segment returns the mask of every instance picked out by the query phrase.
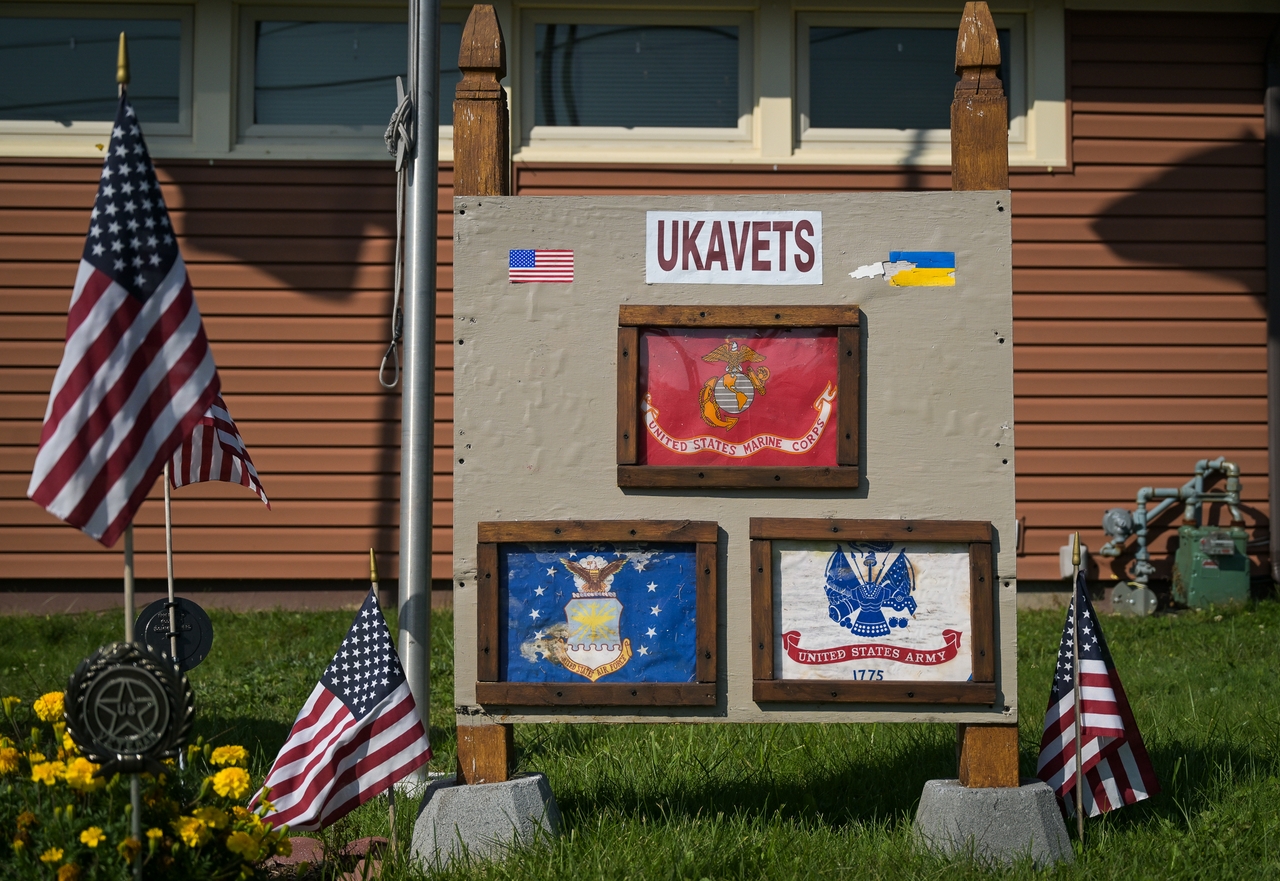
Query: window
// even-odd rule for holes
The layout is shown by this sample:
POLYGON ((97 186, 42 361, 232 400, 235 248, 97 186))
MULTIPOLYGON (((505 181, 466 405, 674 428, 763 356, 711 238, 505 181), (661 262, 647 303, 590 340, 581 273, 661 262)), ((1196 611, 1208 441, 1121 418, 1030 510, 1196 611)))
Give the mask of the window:
MULTIPOLYGON (((808 125, 814 128, 919 130, 950 128, 950 108, 958 76, 954 73, 955 29, 894 27, 809 27, 809 96, 808 125)), ((1002 59, 1010 58, 1010 31, 1006 28, 998 30, 1002 59)), ((1000 79, 1006 81, 1008 64, 1001 63, 1000 79)))
MULTIPOLYGON (((401 10, 278 7, 247 10, 242 19, 241 94, 240 124, 241 142, 304 139, 347 139, 365 141, 382 150, 381 137, 397 102, 396 77, 408 78, 408 27, 401 10), (305 11, 308 20, 298 20, 298 12, 305 11)), ((439 101, 440 125, 451 126, 454 89, 461 76, 456 67, 463 22, 445 19, 440 22, 440 78, 439 101)))
POLYGON ((738 83, 738 28, 733 26, 584 25, 547 23, 535 26, 535 124, 540 126, 703 127, 735 128, 738 123, 739 106, 738 83))
MULTIPOLYGON (((945 166, 950 161, 950 106, 958 78, 954 71, 956 24, 955 15, 831 13, 798 15, 796 33, 796 155, 816 158, 841 152, 856 161, 945 166)), ((1011 161, 1035 159, 1035 137, 1029 126, 1027 53, 1024 15, 996 15, 1001 54, 1000 77, 1008 99, 1011 161)))
POLYGON ((119 33, 126 32, 130 61, 130 99, 151 135, 181 134, 190 131, 190 11, 168 7, 103 7, 47 5, 0 8, 0 133, 71 136, 108 131, 117 109, 118 90, 115 78, 119 33))
POLYGON ((516 49, 521 63, 514 71, 513 128, 521 136, 518 151, 522 160, 581 159, 585 147, 594 159, 623 158, 635 151, 677 153, 687 148, 745 152, 751 149, 754 93, 751 68, 752 16, 746 14, 580 10, 566 11, 526 9, 521 12, 520 41, 516 49))

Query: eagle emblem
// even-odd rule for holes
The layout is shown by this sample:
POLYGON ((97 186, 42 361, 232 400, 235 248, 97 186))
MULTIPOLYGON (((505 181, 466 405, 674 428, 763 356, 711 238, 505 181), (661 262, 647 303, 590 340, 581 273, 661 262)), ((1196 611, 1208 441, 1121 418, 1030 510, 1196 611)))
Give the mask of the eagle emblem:
POLYGON ((862 555, 861 565, 837 548, 827 563, 825 583, 830 619, 860 637, 878 637, 888 635, 892 628, 904 628, 911 622, 907 616, 886 618, 883 609, 888 608, 914 616, 917 605, 911 594, 915 584, 914 569, 904 550, 877 571, 877 549, 888 558, 892 543, 879 543, 862 555))
POLYGON ((770 376, 770 368, 754 366, 767 359, 752 348, 735 339, 727 339, 724 343, 701 357, 704 362, 725 364, 724 374, 712 377, 703 385, 699 393, 700 412, 704 422, 713 427, 729 430, 737 424, 739 415, 751 406, 757 394, 764 395, 766 383, 770 376))
POLYGON ((620 620, 624 607, 612 587, 613 576, 628 564, 625 557, 608 562, 599 555, 588 555, 578 562, 563 558, 559 560, 574 577, 575 590, 565 608, 567 635, 562 646, 561 664, 568 670, 593 682, 622 668, 632 657, 631 642, 620 635, 620 620))

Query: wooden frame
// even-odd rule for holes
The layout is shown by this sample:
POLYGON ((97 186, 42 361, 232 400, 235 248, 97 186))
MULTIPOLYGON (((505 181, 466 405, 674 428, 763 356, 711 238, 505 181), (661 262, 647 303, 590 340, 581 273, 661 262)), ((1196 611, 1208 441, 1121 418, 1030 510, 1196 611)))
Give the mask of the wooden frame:
POLYGON ((477 567, 478 602, 477 617, 477 668, 476 701, 483 705, 516 706, 710 706, 716 703, 718 671, 717 635, 718 525, 712 521, 556 521, 482 522, 478 524, 477 567), (696 683, 543 683, 509 682, 500 680, 503 623, 499 566, 502 543, 568 542, 573 541, 694 543, 696 556, 696 683))
POLYGON ((619 307, 617 395, 617 445, 618 485, 622 487, 765 487, 850 488, 859 486, 860 350, 860 319, 858 306, 782 306, 772 307, 710 306, 624 306, 619 307), (644 328, 836 328, 839 358, 836 400, 837 466, 712 466, 637 465, 639 433, 642 429, 639 408, 639 339, 644 328))
POLYGON ((996 699, 995 602, 991 523, 976 521, 925 521, 751 518, 750 525, 751 562, 753 699, 757 702, 947 704, 994 704, 996 699), (972 682, 809 680, 775 678, 773 540, 853 541, 946 542, 969 543, 972 682))

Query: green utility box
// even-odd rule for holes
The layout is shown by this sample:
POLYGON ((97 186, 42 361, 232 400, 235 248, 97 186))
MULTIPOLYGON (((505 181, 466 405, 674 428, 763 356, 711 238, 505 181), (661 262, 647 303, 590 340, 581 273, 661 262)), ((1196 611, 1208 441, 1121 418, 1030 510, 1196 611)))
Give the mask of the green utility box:
POLYGON ((1250 597, 1250 568, 1247 553, 1247 532, 1240 527, 1227 528, 1183 525, 1178 530, 1180 542, 1176 552, 1172 583, 1172 594, 1174 602, 1193 608, 1202 608, 1212 604, 1242 603, 1250 597))

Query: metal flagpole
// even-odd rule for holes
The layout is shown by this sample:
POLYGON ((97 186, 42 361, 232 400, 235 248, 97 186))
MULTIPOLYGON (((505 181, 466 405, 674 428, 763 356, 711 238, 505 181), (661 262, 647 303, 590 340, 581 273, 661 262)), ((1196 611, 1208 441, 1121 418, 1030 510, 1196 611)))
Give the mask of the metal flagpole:
POLYGON ((429 677, 433 478, 434 339, 438 161, 439 0, 411 0, 409 22, 409 93, 411 97, 413 142, 408 174, 405 234, 404 360, 402 407, 399 582, 399 649, 407 681, 418 707, 430 707, 429 677))
POLYGON ((171 462, 167 461, 163 469, 165 530, 168 598, 167 606, 168 612, 170 655, 175 671, 180 668, 177 652, 177 620, 174 575, 170 474, 171 462))
POLYGON ((1081 561, 1079 532, 1075 532, 1072 540, 1073 592, 1072 606, 1073 612, 1073 634, 1072 638, 1073 658, 1075 763, 1076 778, 1075 785, 1075 801, 1078 837, 1082 845, 1084 840, 1083 787, 1084 780, 1082 768, 1082 710, 1080 676, 1080 651, 1079 653, 1081 591, 1079 587, 1079 577, 1081 561))
MULTIPOLYGON (((133 544, 133 522, 126 527, 124 539, 125 570, 124 574, 125 608, 125 641, 131 643, 135 641, 134 623, 135 613, 133 544)), ((131 823, 131 836, 138 845, 133 867, 134 881, 141 881, 142 875, 142 803, 139 773, 132 773, 130 783, 131 823)), ((130 77, 126 38, 125 32, 121 31, 119 41, 116 76, 119 96, 124 97, 130 77)), ((166 497, 169 490, 166 478, 166 497)), ((166 504, 166 517, 169 510, 166 504)))
MULTIPOLYGON (((387 793, 389 816, 389 846, 393 855, 397 854, 396 812, 395 785, 389 787, 387 793)), ((375 550, 370 547, 369 556, 371 589, 375 599, 381 609, 380 589, 375 550)), ((382 611, 385 617, 385 610, 382 611)))

